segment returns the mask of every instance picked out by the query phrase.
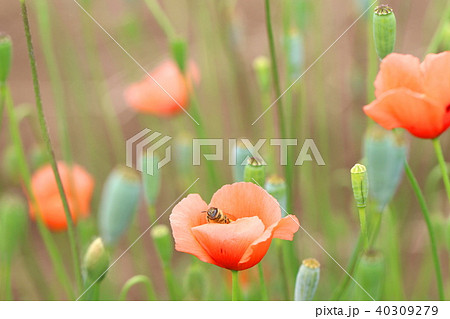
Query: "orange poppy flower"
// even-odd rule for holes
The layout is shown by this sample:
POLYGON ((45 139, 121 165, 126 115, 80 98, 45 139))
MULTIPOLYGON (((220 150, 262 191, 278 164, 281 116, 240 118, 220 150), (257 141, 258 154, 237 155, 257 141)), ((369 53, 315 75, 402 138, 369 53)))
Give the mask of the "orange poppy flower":
POLYGON ((376 100, 370 104, 364 107, 364 112, 371 118, 386 129, 403 128, 407 130, 413 135, 420 138, 436 138, 450 126, 450 51, 437 54, 429 54, 422 63, 415 56, 392 53, 382 61, 380 71, 375 81, 376 95, 376 100))
MULTIPOLYGON (((36 204, 44 222, 50 230, 57 231, 62 231, 67 229, 67 223, 64 210, 52 168, 49 164, 35 171, 32 177, 31 184, 32 191, 36 200, 36 204)), ((63 162, 58 162, 58 170, 60 174, 64 190, 67 197, 72 217, 75 223, 79 217, 87 217, 90 212, 90 203, 94 186, 94 179, 80 166, 74 164, 71 170, 63 162)), ((29 199, 30 217, 35 220, 36 209, 29 199)))
POLYGON ((204 262, 210 263, 231 270, 245 270, 259 263, 266 253, 273 238, 292 240, 294 234, 299 228, 298 220, 293 214, 281 219, 281 212, 278 202, 262 188, 252 183, 241 182, 224 186, 213 195, 210 205, 206 204, 198 194, 190 194, 173 208, 170 219, 176 250, 194 255, 204 262), (208 223, 204 212, 211 206, 220 209, 233 221, 228 224, 208 223))
POLYGON ((183 108, 186 109, 189 102, 189 95, 191 87, 191 80, 197 83, 199 80, 199 71, 196 64, 192 61, 189 63, 188 72, 190 79, 187 81, 175 62, 171 60, 166 60, 149 74, 154 78, 147 77, 140 82, 131 84, 125 91, 124 95, 126 101, 131 107, 140 112, 153 114, 161 116, 171 116, 183 112, 183 108))

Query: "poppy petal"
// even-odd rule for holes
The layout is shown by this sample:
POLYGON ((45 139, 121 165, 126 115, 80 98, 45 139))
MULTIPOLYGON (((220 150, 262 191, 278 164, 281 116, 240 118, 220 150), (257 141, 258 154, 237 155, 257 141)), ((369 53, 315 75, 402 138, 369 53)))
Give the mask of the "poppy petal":
POLYGON ((267 228, 281 219, 281 211, 278 202, 262 188, 252 183, 241 182, 228 185, 226 185, 219 189, 212 197, 210 206, 220 208, 226 214, 228 213, 238 218, 258 216, 267 228))
POLYGON ((415 92, 423 93, 424 89, 422 83, 422 75, 420 67, 420 59, 411 55, 407 55, 394 53, 389 55, 381 61, 380 70, 375 81, 375 94, 377 98, 380 97, 384 93, 392 89, 405 88, 415 92))
POLYGON ((215 264, 226 269, 241 270, 238 265, 243 255, 251 244, 263 234, 265 228, 263 222, 256 216, 246 218, 242 218, 229 224, 206 224, 192 228, 193 233, 202 246, 212 258, 215 264))
POLYGON ((424 84, 426 95, 442 104, 444 108, 450 106, 450 52, 449 51, 438 54, 428 54, 421 66, 424 76, 424 84))
POLYGON ((192 228, 206 223, 206 216, 200 212, 207 210, 208 206, 198 194, 190 194, 176 205, 173 209, 172 213, 169 217, 175 243, 175 249, 178 251, 188 253, 194 255, 204 262, 216 264, 213 260, 199 243, 192 232, 192 228))
POLYGON ((250 245, 242 257, 239 263, 239 269, 246 269, 252 267, 261 261, 265 255, 270 245, 273 238, 277 238, 287 240, 292 240, 294 233, 298 231, 300 225, 296 216, 294 215, 288 215, 280 220, 275 224, 266 229, 262 235, 250 245))
POLYGON ((406 89, 397 89, 386 92, 376 100, 370 104, 364 107, 364 112, 377 123, 388 130, 401 127, 407 130, 416 137, 423 138, 434 138, 438 136, 445 130, 444 123, 444 110, 423 94, 416 93, 406 89))

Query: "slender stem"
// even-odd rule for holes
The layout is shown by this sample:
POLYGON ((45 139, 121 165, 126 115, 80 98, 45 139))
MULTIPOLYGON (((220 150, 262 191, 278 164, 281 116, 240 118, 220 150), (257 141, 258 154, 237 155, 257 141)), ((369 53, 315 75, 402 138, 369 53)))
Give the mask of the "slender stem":
POLYGON ((163 265, 163 270, 170 299, 173 301, 180 300, 179 295, 178 291, 182 288, 176 286, 173 275, 170 265, 163 265))
POLYGON ((263 301, 267 301, 269 300, 267 287, 264 276, 263 269, 261 262, 258 265, 258 270, 259 274, 260 284, 261 297, 263 301))
POLYGON ((50 232, 46 227, 41 217, 41 213, 38 206, 33 192, 31 186, 31 173, 26 161, 26 157, 23 144, 21 139, 18 121, 15 114, 11 95, 8 88, 5 91, 6 108, 9 120, 10 135, 17 155, 17 165, 26 190, 32 204, 35 207, 36 211, 38 229, 43 240, 47 251, 49 253, 56 275, 58 278, 69 298, 73 298, 74 294, 71 287, 70 280, 64 267, 62 259, 55 242, 50 232))
POLYGON ((5 83, 1 83, 0 81, 0 134, 1 132, 3 117, 3 113, 5 102, 5 95, 6 87, 5 83))
MULTIPOLYGON (((284 139, 287 137, 286 125, 283 112, 282 95, 280 86, 280 82, 278 70, 278 66, 277 62, 275 45, 272 27, 271 18, 270 0, 265 0, 266 23, 267 33, 269 44, 270 51, 272 72, 273 82, 274 87, 277 98, 277 103, 278 121, 280 132, 281 138, 284 139)), ((287 165, 284 166, 285 176, 287 187, 287 210, 290 214, 292 211, 292 176, 293 176, 290 163, 289 155, 287 165)))
POLYGON ((134 286, 138 284, 143 284, 146 290, 147 294, 147 300, 152 301, 152 300, 156 300, 156 298, 152 282, 150 280, 147 276, 142 275, 138 275, 129 279, 124 285, 121 290, 119 300, 123 301, 127 299, 127 296, 130 289, 134 286))
POLYGON ((147 209, 150 222, 151 223, 155 222, 156 220, 156 214, 155 205, 153 204, 148 204, 148 205, 147 209))
POLYGON ((63 187, 61 177, 59 173, 54 153, 52 148, 48 128, 44 114, 41 97, 35 58, 27 11, 25 0, 20 0, 22 11, 25 34, 27 41, 28 51, 32 74, 34 90, 35 92, 36 105, 41 132, 43 136, 49 156, 51 165, 54 173, 59 192, 63 205, 68 227, 68 234, 72 256, 73 265, 79 290, 81 291, 82 285, 82 280, 80 263, 80 259, 75 238, 74 225, 71 215, 66 195, 63 187))
POLYGON ((240 290, 238 278, 238 271, 234 270, 231 270, 232 274, 232 301, 239 301, 240 299, 240 290))
POLYGON ((440 167, 442 173, 442 177, 444 182, 445 187, 447 196, 450 203, 450 183, 447 165, 445 161, 440 141, 438 138, 436 138, 432 140, 433 144, 436 154, 440 167))
POLYGON ((414 192, 419 202, 423 216, 425 220, 430 240, 431 251, 435 269, 439 296, 442 301, 446 299, 445 298, 443 283, 437 247, 434 230, 431 222, 430 215, 426 202, 419 185, 409 165, 405 159, 404 165, 406 174, 410 182, 414 192))
POLYGON ((366 219, 366 208, 364 207, 359 207, 358 209, 360 222, 361 232, 364 239, 365 248, 367 249, 369 244, 369 236, 368 227, 366 219))
POLYGON ((8 258, 9 259, 1 260, 0 265, 0 300, 7 301, 8 301, 12 299, 11 278, 11 260, 8 258))
POLYGON ((443 14, 439 25, 428 47, 427 48, 426 53, 437 53, 440 44, 441 44, 444 28, 446 24, 446 23, 450 18, 450 2, 448 2, 445 9, 443 14))
POLYGON ((146 3, 153 16, 159 25, 166 35, 169 41, 173 40, 176 36, 176 34, 175 30, 166 14, 159 4, 157 0, 145 0, 146 3))

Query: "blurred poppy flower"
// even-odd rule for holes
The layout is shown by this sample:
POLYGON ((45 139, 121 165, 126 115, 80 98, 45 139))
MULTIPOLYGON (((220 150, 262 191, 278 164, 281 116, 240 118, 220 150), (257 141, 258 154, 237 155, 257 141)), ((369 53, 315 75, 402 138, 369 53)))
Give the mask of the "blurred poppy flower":
MULTIPOLYGON (((37 170, 32 176, 31 185, 32 191, 36 200, 36 204, 44 222, 50 230, 57 231, 62 231, 67 229, 67 223, 62 201, 59 193, 52 167, 48 164, 37 170)), ((73 219, 75 223, 79 217, 87 217, 90 212, 90 203, 94 186, 94 179, 81 166, 75 165, 70 168, 62 162, 58 162, 58 168, 73 219)), ((36 209, 29 199, 30 216, 35 219, 36 209)))
POLYGON ((131 107, 140 112, 153 114, 161 116, 171 116, 183 112, 183 108, 186 109, 189 102, 189 98, 192 82, 198 83, 200 75, 197 65, 190 60, 187 73, 189 78, 188 81, 180 70, 175 62, 171 60, 166 60, 149 74, 154 78, 147 77, 141 81, 130 85, 125 91, 124 95, 126 101, 131 107))
POLYGON ((450 51, 437 54, 428 54, 422 64, 415 56, 392 53, 382 61, 380 71, 375 81, 376 95, 376 100, 370 104, 364 107, 364 112, 371 118, 386 129, 403 128, 407 130, 416 137, 429 139, 439 137, 450 125, 450 51))
POLYGON ((175 206, 170 217, 170 221, 175 241, 176 250, 194 255, 203 261, 231 270, 245 270, 259 263, 266 253, 273 238, 292 240, 294 234, 299 228, 298 219, 292 215, 282 218, 278 202, 262 188, 252 183, 241 182, 223 186, 213 195, 210 205, 206 204, 198 194, 191 194, 175 206), (207 210, 210 206, 221 210, 234 221, 228 224, 207 223, 206 214, 201 212, 207 210))

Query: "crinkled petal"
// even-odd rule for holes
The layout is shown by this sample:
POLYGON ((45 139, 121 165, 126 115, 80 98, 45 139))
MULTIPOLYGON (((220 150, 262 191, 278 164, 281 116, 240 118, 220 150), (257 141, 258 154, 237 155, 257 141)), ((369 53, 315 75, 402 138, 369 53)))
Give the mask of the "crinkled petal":
POLYGON ((421 66, 424 79, 425 92, 428 97, 437 101, 444 106, 450 106, 450 52, 446 51, 438 54, 428 54, 421 66))

